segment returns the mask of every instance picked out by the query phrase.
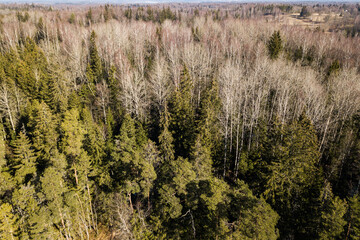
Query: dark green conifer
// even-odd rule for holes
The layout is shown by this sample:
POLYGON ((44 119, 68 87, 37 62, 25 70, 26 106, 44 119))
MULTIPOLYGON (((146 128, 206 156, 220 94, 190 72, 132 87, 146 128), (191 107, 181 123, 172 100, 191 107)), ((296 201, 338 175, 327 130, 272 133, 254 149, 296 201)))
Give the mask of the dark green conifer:
POLYGON ((188 156, 192 145, 194 141, 195 131, 195 126, 194 122, 195 118, 195 114, 194 109, 192 105, 192 96, 193 84, 188 69, 185 64, 181 75, 180 84, 175 90, 171 98, 169 103, 170 121, 169 128, 174 138, 175 152, 177 156, 181 156, 186 157, 188 156))
POLYGON ((282 51, 283 45, 282 40, 280 35, 280 31, 275 31, 270 38, 267 44, 268 49, 269 53, 271 59, 276 59, 278 58, 281 51, 282 51))

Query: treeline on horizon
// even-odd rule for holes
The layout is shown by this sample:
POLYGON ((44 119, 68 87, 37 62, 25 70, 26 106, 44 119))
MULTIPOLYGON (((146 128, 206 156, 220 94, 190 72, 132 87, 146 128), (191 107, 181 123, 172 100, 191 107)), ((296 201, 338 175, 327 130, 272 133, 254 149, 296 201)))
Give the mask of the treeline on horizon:
MULTIPOLYGON (((1 8, 0 43, 0 239, 305 239, 360 239, 360 76, 360 40, 357 34, 349 34, 344 30, 325 32, 280 24, 277 18, 264 18, 269 8, 285 12, 301 10, 301 5, 236 5, 210 10, 206 7, 123 7, 107 5, 89 9, 1 8)), ((350 18, 356 22, 360 9, 358 5, 330 5, 331 10, 353 9, 350 18)), ((329 6, 317 6, 322 11, 329 6)))

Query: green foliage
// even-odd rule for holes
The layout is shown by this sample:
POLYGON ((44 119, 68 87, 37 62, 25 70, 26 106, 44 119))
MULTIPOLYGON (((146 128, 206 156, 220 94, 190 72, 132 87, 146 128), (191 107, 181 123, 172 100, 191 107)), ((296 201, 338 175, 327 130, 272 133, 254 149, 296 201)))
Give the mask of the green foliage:
POLYGON ((16 15, 19 22, 27 22, 30 18, 30 16, 28 12, 25 12, 24 14, 20 12, 17 12, 16 15))
POLYGON ((0 206, 0 238, 4 240, 11 240, 15 239, 16 231, 17 231, 16 222, 16 217, 12 212, 12 207, 9 203, 5 203, 0 206))
POLYGON ((92 8, 89 8, 88 12, 86 14, 86 24, 88 25, 92 25, 90 24, 94 22, 93 16, 92 9, 92 8))
POLYGON ((42 17, 41 16, 36 26, 37 27, 37 31, 35 36, 35 40, 37 44, 41 42, 41 41, 46 39, 47 35, 46 25, 45 27, 45 25, 42 17))
MULTIPOLYGON (((348 238, 352 240, 356 240, 360 239, 360 199, 359 195, 355 195, 349 199, 349 220, 348 225, 346 230, 348 235, 347 236, 348 238)), ((341 222, 340 222, 341 224, 343 223, 341 222)))
POLYGON ((283 43, 280 35, 280 31, 275 31, 270 38, 267 44, 268 51, 271 59, 276 59, 280 56, 279 55, 283 48, 283 43))
POLYGON ((300 13, 300 17, 305 17, 303 18, 311 16, 311 12, 309 10, 307 6, 303 6, 300 13))
POLYGON ((238 181, 237 186, 233 193, 230 195, 232 200, 230 208, 231 214, 231 219, 235 220, 232 228, 231 239, 277 239, 279 236, 278 230, 276 228, 277 222, 279 218, 278 214, 267 204, 263 198, 257 199, 252 193, 244 182, 238 181))
POLYGON ((171 98, 169 103, 170 121, 169 128, 174 138, 175 154, 179 156, 187 157, 190 150, 190 146, 193 144, 194 140, 195 125, 194 124, 195 116, 195 112, 191 100, 193 85, 189 72, 185 65, 181 75, 180 84, 175 90, 171 98))
MULTIPOLYGON (((360 119, 357 113, 357 73, 347 69, 356 62, 351 48, 340 62, 335 59, 342 54, 342 49, 323 48, 311 41, 296 45, 289 29, 274 32, 266 44, 270 59, 278 59, 285 45, 282 37, 287 36, 286 54, 294 62, 262 60, 257 47, 264 39, 265 25, 253 34, 243 37, 236 27, 230 27, 235 18, 256 18, 261 13, 277 15, 279 11, 292 12, 292 5, 272 5, 220 8, 214 10, 148 6, 100 6, 95 8, 58 11, 34 5, 5 7, 0 22, 0 239, 232 239, 360 239, 360 208, 358 192, 360 175, 360 119), (112 23, 124 30, 122 37, 104 35, 112 23), (304 80, 290 76, 304 69, 309 72, 304 80), (129 109, 141 109, 141 118, 131 115, 129 109), (90 33, 87 40, 73 36, 74 33, 90 33), (318 103, 326 95, 332 95, 334 101, 318 103), (210 15, 216 23, 204 27, 210 15), (156 61, 164 64, 159 68, 153 68, 156 61), (347 77, 337 80, 339 71, 347 77), (98 46, 105 43, 102 48, 101 59, 98 46), (297 120, 298 112, 305 108, 304 112, 297 120), (334 87, 344 88, 344 95, 334 87), (102 36, 97 40, 95 29, 102 36), (132 76, 140 80, 134 84, 132 76), (318 79, 330 80, 322 84, 318 79)), ((355 13, 349 8, 346 19, 351 20, 355 13)), ((321 40, 320 32, 306 32, 321 40)), ((308 8, 304 7, 301 15, 306 18, 308 8)), ((340 37, 332 39, 337 43, 344 40, 340 37)))
POLYGON ((327 73, 327 77, 331 77, 329 76, 334 75, 338 74, 339 71, 341 67, 339 62, 337 59, 336 61, 332 62, 328 69, 327 73))
POLYGON ((75 24, 76 20, 76 17, 74 13, 73 12, 70 16, 69 20, 67 21, 71 24, 75 24))
POLYGON ((96 33, 93 31, 92 31, 90 36, 89 49, 89 65, 90 69, 87 69, 88 75, 88 80, 92 83, 99 82, 101 77, 102 77, 102 66, 100 58, 98 52, 96 44, 96 33))
POLYGON ((169 118, 170 116, 166 106, 164 110, 161 114, 160 122, 161 132, 159 136, 159 149, 164 160, 165 164, 169 164, 173 159, 174 161, 174 149, 173 142, 174 140, 170 131, 169 130, 169 118))
POLYGON ((335 197, 327 204, 326 205, 321 215, 321 224, 319 236, 319 239, 325 240, 336 239, 339 237, 344 230, 344 225, 345 227, 346 222, 344 219, 345 212, 346 214, 347 206, 346 201, 339 199, 341 198, 335 197))
POLYGON ((23 132, 20 132, 18 138, 12 143, 13 150, 12 165, 11 163, 14 178, 17 184, 25 184, 34 179, 36 174, 36 155, 28 138, 23 132))
MULTIPOLYGON (((317 205, 320 194, 320 182, 322 178, 321 173, 317 168, 316 165, 320 157, 319 148, 315 131, 310 121, 303 113, 298 120, 287 126, 279 123, 275 120, 274 125, 268 136, 268 141, 265 145, 265 150, 262 161, 267 162, 262 174, 265 178, 265 188, 264 195, 281 217, 279 224, 281 228, 283 236, 295 234, 296 235, 304 234, 308 237, 315 234, 316 229, 313 224, 307 218, 314 218, 313 214, 317 215, 315 210, 307 212, 299 213, 300 216, 296 219, 292 218, 298 210, 310 208, 317 205), (303 226, 307 224, 311 225, 305 233, 302 228, 298 229, 294 228, 295 223, 303 226), (294 230, 299 232, 292 233, 294 230), (302 206, 297 208, 294 206, 302 206), (308 216, 309 213, 312 217, 308 216)), ((256 164, 261 166, 261 162, 256 164)))
POLYGON ((127 19, 130 20, 132 19, 132 10, 133 9, 129 8, 125 10, 124 14, 127 19))
POLYGON ((56 130, 57 124, 55 117, 52 113, 49 107, 43 102, 39 103, 36 101, 34 101, 31 107, 31 111, 28 117, 28 122, 29 134, 32 140, 34 148, 38 155, 38 161, 42 169, 47 165, 48 165, 51 158, 54 153, 57 152, 57 143, 59 136, 56 130))

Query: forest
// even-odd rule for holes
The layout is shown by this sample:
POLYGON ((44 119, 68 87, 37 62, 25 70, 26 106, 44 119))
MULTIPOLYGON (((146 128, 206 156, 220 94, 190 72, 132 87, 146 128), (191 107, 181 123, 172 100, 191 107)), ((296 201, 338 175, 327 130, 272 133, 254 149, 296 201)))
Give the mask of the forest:
POLYGON ((174 4, 164 5, 56 5, 14 4, 0 5, 0 240, 60 239, 67 240, 111 239, 152 240, 158 239, 251 240, 360 239, 360 4, 290 4, 174 4), (324 17, 316 21, 312 16, 324 17))

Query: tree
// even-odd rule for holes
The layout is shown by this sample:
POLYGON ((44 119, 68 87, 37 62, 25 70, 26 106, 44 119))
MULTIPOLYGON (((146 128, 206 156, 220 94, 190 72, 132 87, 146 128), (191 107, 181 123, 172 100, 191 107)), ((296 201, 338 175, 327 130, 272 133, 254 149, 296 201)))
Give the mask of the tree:
POLYGON ((324 240, 337 239, 341 235, 344 230, 344 227, 346 223, 344 216, 347 210, 347 206, 346 201, 342 200, 338 197, 335 197, 329 200, 331 201, 327 204, 326 204, 325 208, 322 212, 321 217, 321 224, 319 236, 319 239, 324 240))
POLYGON ((241 181, 236 181, 236 188, 230 194, 231 199, 230 208, 230 218, 233 223, 231 229, 231 239, 276 239, 280 236, 276 227, 279 217, 277 213, 267 204, 263 198, 256 198, 245 183, 241 181))
POLYGON ((300 17, 305 17, 303 18, 311 16, 311 13, 307 7, 308 6, 303 6, 300 13, 300 17))
POLYGON ((192 150, 191 159, 194 166, 194 170, 197 174, 197 178, 201 180, 206 179, 208 179, 212 177, 212 162, 210 149, 205 145, 204 145, 203 141, 199 135, 192 150))
POLYGON ((12 145, 13 149, 13 154, 11 168, 12 166, 14 178, 19 185, 23 184, 27 184, 29 181, 34 180, 36 173, 36 161, 37 157, 27 136, 22 132, 20 132, 18 138, 14 141, 12 145))
POLYGON ((95 31, 92 31, 90 36, 89 43, 89 65, 91 70, 91 74, 93 75, 95 82, 92 83, 96 83, 99 82, 102 76, 102 67, 101 60, 98 53, 96 42, 96 36, 97 38, 95 31))
POLYGON ((180 85, 176 88, 169 102, 170 121, 169 128, 174 138, 174 143, 176 156, 180 156, 187 157, 190 150, 190 146, 194 143, 195 124, 194 126, 195 114, 194 109, 192 105, 192 96, 193 84, 188 70, 186 66, 184 65, 180 81, 180 85))
POLYGON ((269 53, 271 59, 276 59, 278 58, 281 51, 282 51, 283 45, 282 40, 280 35, 280 31, 275 31, 270 38, 267 44, 267 46, 269 53))
POLYGON ((41 16, 36 26, 37 27, 37 31, 35 36, 35 40, 37 44, 41 42, 42 40, 46 39, 47 35, 46 25, 45 27, 45 25, 42 17, 41 16))
POLYGON ((161 114, 160 123, 161 132, 159 136, 159 148, 161 155, 163 158, 165 164, 169 164, 173 159, 174 161, 174 149, 173 142, 174 140, 170 131, 169 130, 169 124, 170 124, 169 120, 170 116, 166 106, 165 104, 165 108, 161 114))
MULTIPOLYGON (((70 239, 71 234, 66 226, 68 222, 65 205, 63 197, 64 193, 68 191, 63 177, 65 173, 64 169, 57 167, 58 168, 52 167, 48 167, 45 171, 43 175, 40 180, 41 182, 41 187, 46 199, 47 203, 47 208, 50 213, 49 218, 54 227, 58 228, 61 235, 65 236, 66 239, 70 239)), ((59 155, 58 161, 65 161, 64 156, 59 155)))
POLYGON ((5 204, 0 205, 0 238, 4 240, 15 240, 16 238, 16 229, 17 231, 16 222, 16 216, 13 214, 11 205, 7 203, 3 203, 5 204))
POLYGON ((347 228, 345 228, 346 234, 346 238, 352 240, 359 240, 360 238, 360 199, 359 195, 352 196, 354 197, 349 198, 349 204, 348 223, 347 228))
POLYGON ((86 15, 86 24, 89 25, 90 25, 94 22, 93 17, 92 8, 89 8, 89 9, 86 15))
POLYGON ((75 24, 76 18, 75 14, 73 13, 72 12, 68 21, 70 24, 75 24))
POLYGON ((279 228, 282 236, 302 236, 306 238, 314 236, 316 229, 313 222, 309 221, 309 219, 315 220, 318 209, 316 209, 320 196, 322 176, 321 171, 317 169, 316 165, 320 157, 319 148, 316 133, 310 121, 303 113, 299 119, 288 125, 283 125, 275 120, 274 125, 268 135, 268 142, 265 146, 265 152, 261 161, 255 164, 260 168, 264 164, 263 160, 267 164, 262 174, 265 178, 265 186, 264 196, 272 205, 272 207, 280 214, 279 228), (303 227, 307 225, 307 231, 303 231, 303 227), (294 214, 301 216, 297 218, 293 218, 294 214), (299 229, 293 226, 302 226, 299 229))
POLYGON ((59 136, 56 130, 57 124, 56 117, 52 113, 50 109, 46 103, 34 101, 31 107, 30 112, 28 118, 28 123, 29 135, 33 143, 34 149, 36 150, 38 157, 39 169, 44 170, 49 163, 50 159, 53 153, 57 151, 57 144, 59 136))

